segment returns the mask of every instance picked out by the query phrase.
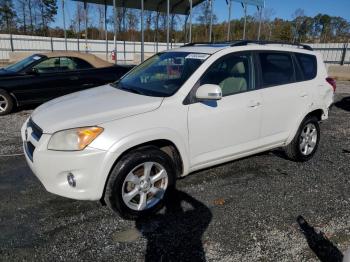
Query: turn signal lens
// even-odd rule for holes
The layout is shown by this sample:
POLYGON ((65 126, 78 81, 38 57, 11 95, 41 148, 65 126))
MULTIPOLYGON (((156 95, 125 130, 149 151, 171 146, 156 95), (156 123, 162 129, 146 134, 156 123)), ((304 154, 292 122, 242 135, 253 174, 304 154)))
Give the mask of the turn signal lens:
POLYGON ((78 151, 84 149, 91 143, 105 130, 101 127, 81 127, 83 128, 70 129, 57 132, 53 134, 49 142, 48 147, 49 150, 66 151, 78 151))
POLYGON ((89 128, 85 128, 79 129, 77 130, 77 134, 79 138, 79 149, 82 150, 92 142, 96 137, 102 133, 103 129, 104 128, 98 127, 93 127, 89 128))

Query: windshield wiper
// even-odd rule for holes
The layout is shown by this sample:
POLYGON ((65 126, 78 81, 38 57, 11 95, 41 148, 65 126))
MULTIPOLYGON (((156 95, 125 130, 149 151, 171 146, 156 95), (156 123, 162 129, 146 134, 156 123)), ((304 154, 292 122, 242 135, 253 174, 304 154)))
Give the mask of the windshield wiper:
POLYGON ((119 89, 127 91, 133 93, 143 95, 145 95, 143 92, 137 89, 129 87, 121 86, 119 83, 118 87, 119 89))

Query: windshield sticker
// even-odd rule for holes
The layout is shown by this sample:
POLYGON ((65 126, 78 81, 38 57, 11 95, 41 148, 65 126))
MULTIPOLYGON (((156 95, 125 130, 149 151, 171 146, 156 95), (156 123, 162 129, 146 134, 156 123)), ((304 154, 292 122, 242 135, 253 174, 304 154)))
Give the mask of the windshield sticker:
POLYGON ((188 55, 184 58, 187 59, 195 59, 204 60, 208 58, 210 56, 207 54, 201 54, 197 53, 193 53, 188 55))
POLYGON ((38 60, 42 58, 39 56, 34 56, 33 58, 34 60, 38 60))

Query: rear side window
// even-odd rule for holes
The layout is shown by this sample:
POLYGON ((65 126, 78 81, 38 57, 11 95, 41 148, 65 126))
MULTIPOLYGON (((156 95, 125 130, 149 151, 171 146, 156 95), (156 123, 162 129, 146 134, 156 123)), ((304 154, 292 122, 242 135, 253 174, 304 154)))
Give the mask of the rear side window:
POLYGON ((295 77, 293 64, 291 55, 287 53, 277 53, 259 53, 261 67, 262 75, 263 87, 287 84, 290 83, 295 82, 295 77))
POLYGON ((304 76, 304 80, 310 80, 316 77, 317 71, 317 61, 315 56, 313 55, 304 54, 296 53, 295 55, 299 63, 302 70, 304 76))
POLYGON ((75 58, 72 58, 74 61, 76 65, 76 70, 85 69, 89 69, 93 68, 89 63, 81 59, 77 58, 73 57, 75 58))

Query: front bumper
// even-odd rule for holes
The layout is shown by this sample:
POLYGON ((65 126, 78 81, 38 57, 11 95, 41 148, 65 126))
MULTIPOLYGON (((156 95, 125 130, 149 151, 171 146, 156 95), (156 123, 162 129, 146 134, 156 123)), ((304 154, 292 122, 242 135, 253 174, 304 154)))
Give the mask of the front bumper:
POLYGON ((74 199, 85 200, 98 200, 102 197, 101 179, 107 176, 103 167, 107 152, 102 150, 88 147, 81 151, 76 151, 68 152, 47 150, 47 146, 51 136, 47 134, 42 134, 39 140, 27 132, 27 121, 23 126, 21 132, 24 148, 24 152, 28 165, 44 186, 46 190, 54 194, 74 199), (76 183, 75 187, 70 186, 67 180, 68 174, 73 174, 75 178, 76 183), (35 149, 28 150, 28 144, 32 145, 35 149))

